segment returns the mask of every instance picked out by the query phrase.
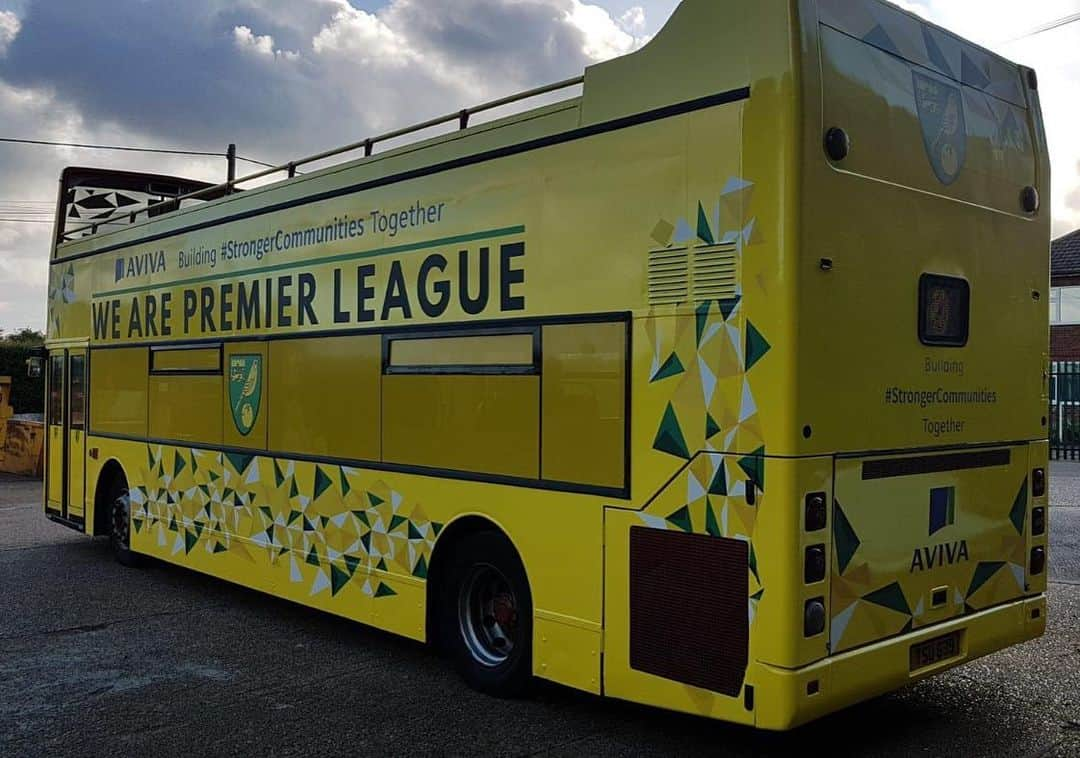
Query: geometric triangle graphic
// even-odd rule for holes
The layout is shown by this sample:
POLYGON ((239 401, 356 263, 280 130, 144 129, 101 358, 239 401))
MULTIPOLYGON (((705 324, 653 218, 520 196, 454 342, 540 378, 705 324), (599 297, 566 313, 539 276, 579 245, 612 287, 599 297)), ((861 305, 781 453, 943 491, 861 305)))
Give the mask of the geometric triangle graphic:
POLYGON ((1028 502, 1027 498, 1028 494, 1028 479, 1025 477, 1020 489, 1014 500, 1010 513, 1010 520, 1019 535, 1024 536, 1028 502))
POLYGON ((725 466, 721 460, 718 466, 708 490, 708 494, 725 497, 729 495, 725 466))
POLYGON ((690 455, 684 435, 680 427, 673 405, 669 403, 653 446, 657 450, 689 461, 690 455))
POLYGON ((964 84, 971 86, 979 90, 985 90, 991 81, 982 70, 969 56, 966 52, 961 52, 961 76, 964 84))
POLYGON ((874 46, 898 56, 902 55, 899 50, 884 28, 879 24, 863 37, 863 41, 874 46))
POLYGON ((928 27, 923 26, 922 31, 926 48, 930 61, 950 78, 955 78, 955 74, 943 53, 931 34, 928 27))
POLYGON ((685 373, 685 369, 677 354, 673 353, 659 369, 650 381, 654 383, 678 375, 685 373))
POLYGON ((313 500, 316 500, 329 489, 332 484, 332 480, 323 470, 321 466, 316 466, 316 472, 313 495, 313 500))
POLYGON ((762 359, 768 352, 771 348, 771 346, 760 333, 753 324, 747 321, 746 330, 746 347, 745 354, 746 370, 748 371, 762 359))
POLYGON ((696 310, 696 334, 697 340, 696 344, 700 349, 705 330, 708 324, 711 306, 711 302, 703 302, 696 310))
POLYGON ((834 527, 834 539, 836 546, 839 573, 843 575, 861 544, 858 536, 843 511, 838 501, 834 501, 835 508, 834 527))
POLYGON ((688 506, 684 506, 666 518, 668 522, 685 532, 690 533, 693 529, 690 512, 688 506))
POLYGON ((751 455, 741 458, 738 462, 738 464, 753 485, 761 492, 765 492, 765 448, 761 447, 751 455))
POLYGON ((706 533, 713 537, 722 537, 722 531, 717 523, 714 511, 711 502, 707 500, 706 505, 706 533))
POLYGON ((702 204, 699 201, 697 229, 697 237, 707 245, 715 245, 715 239, 711 229, 707 215, 702 204))
POLYGON ((995 574, 1006 565, 1005 562, 980 562, 977 566, 965 598, 969 599, 995 574))
POLYGON ((708 440, 719 434, 722 430, 720 426, 711 415, 707 413, 706 416, 706 439, 708 440))
POLYGON ((897 581, 887 586, 864 596, 862 599, 868 602, 911 616, 912 614, 901 587, 897 581))

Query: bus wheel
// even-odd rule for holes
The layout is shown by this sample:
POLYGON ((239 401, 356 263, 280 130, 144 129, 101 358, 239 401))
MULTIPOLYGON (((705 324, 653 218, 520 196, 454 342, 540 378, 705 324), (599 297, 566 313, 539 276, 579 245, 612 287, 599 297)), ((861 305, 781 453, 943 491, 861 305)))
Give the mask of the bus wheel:
POLYGON ((114 483, 109 502, 111 503, 110 526, 110 540, 114 554, 118 562, 125 566, 133 568, 141 566, 143 562, 141 557, 130 549, 131 518, 130 495, 125 481, 119 476, 114 483))
POLYGON ((498 697, 514 697, 524 694, 532 679, 532 607, 530 590, 521 560, 508 540, 496 532, 481 532, 464 539, 455 552, 444 597, 441 629, 445 649, 452 651, 459 673, 472 688, 498 697))

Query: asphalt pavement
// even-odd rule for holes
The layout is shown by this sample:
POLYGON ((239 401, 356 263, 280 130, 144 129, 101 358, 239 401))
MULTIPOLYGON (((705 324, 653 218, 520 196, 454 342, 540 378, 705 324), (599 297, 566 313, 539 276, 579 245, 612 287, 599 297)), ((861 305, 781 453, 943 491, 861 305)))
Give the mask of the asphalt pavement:
POLYGON ((47 755, 500 755, 803 755, 1080 756, 1080 506, 1080 466, 1052 472, 1053 530, 1049 629, 1047 636, 835 715, 788 735, 776 735, 590 696, 542 683, 530 699, 510 702, 491 699, 467 689, 447 665, 425 647, 162 563, 139 570, 124 569, 113 561, 106 541, 88 539, 46 521, 40 511, 38 482, 0 478, 0 756, 47 755))

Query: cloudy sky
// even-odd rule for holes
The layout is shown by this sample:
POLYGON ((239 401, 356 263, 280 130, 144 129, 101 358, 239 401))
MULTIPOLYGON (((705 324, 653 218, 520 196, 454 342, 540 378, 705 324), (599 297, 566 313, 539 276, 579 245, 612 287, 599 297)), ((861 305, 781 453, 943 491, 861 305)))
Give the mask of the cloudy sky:
MULTIPOLYGON (((579 74, 587 64, 634 50, 662 26, 679 0, 183 0, 0 0, 0 136, 216 151, 235 141, 241 154, 276 163, 522 89, 579 74)), ((1008 41, 1039 25, 1080 11, 1080 0, 904 0, 901 5, 1038 70, 1055 171, 1053 206, 1056 234, 1080 227, 1080 23, 1021 40, 1008 41)), ((221 181, 225 161, 0 144, 0 218, 31 218, 52 208, 59 171, 70 163, 129 168, 221 181)), ((44 326, 46 269, 50 224, 0 221, 0 330, 44 326)))

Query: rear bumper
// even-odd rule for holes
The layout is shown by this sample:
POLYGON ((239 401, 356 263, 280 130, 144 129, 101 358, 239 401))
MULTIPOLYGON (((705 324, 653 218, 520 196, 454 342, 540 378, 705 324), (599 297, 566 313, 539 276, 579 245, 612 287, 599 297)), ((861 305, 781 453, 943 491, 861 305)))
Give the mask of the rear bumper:
POLYGON ((1044 633, 1046 621, 1046 597, 1041 595, 946 622, 896 638, 831 657, 805 668, 791 670, 762 666, 759 687, 772 696, 759 699, 756 711, 756 725, 761 729, 787 730, 848 706, 894 690, 1007 647, 1039 637, 1044 633), (956 631, 962 631, 961 655, 913 674, 910 670, 910 646, 956 631), (817 694, 809 694, 813 682, 817 682, 817 694))

